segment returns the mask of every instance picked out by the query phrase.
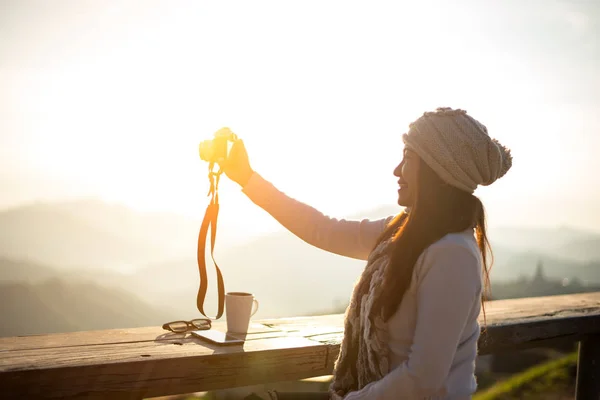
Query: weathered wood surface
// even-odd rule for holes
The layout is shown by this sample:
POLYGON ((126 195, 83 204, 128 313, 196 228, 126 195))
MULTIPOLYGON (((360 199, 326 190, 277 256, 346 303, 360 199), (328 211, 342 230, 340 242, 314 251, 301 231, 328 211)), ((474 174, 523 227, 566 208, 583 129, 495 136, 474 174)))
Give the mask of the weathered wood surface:
MULTIPOLYGON (((0 338, 0 398, 102 398, 139 398, 218 389, 305 378, 330 374, 338 352, 343 333, 343 315, 321 316, 278 319, 255 321, 243 345, 229 346, 215 346, 188 335, 169 333, 158 327, 68 333, 22 337, 0 338)), ((486 305, 487 333, 481 336, 479 353, 483 354, 517 347, 538 345, 549 339, 563 339, 575 341, 600 332, 600 292, 583 294, 524 299, 493 301, 486 305)), ((224 322, 214 323, 215 329, 225 330, 224 322)), ((483 327, 483 314, 480 319, 483 327)))

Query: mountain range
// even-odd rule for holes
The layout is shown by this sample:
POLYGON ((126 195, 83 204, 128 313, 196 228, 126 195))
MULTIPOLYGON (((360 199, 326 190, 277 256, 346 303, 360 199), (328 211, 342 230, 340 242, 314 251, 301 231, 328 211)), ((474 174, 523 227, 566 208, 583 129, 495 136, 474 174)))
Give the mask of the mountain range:
POLYGON ((146 304, 130 293, 119 289, 103 287, 93 283, 67 282, 54 278, 41 283, 34 284, 25 282, 0 284, 0 314, 3 322, 0 326, 0 336, 12 336, 102 329, 136 327, 161 324, 167 322, 171 316, 168 312, 157 307, 146 304))
POLYGON ((138 213, 120 205, 112 205, 96 200, 85 200, 62 203, 38 203, 0 212, 0 255, 9 258, 47 264, 61 268, 89 268, 108 267, 121 270, 159 259, 167 260, 188 248, 193 248, 195 235, 200 224, 196 221, 191 221, 180 216, 138 213))
MULTIPOLYGON (((60 203, 39 203, 0 212, 0 279, 3 304, 0 314, 15 328, 2 334, 26 334, 55 331, 160 324, 166 319, 187 319, 200 316, 196 308, 196 296, 199 280, 196 259, 196 243, 199 221, 176 215, 139 213, 120 205, 108 204, 95 199, 60 203), (37 330, 28 321, 50 321, 37 330), (85 315, 72 302, 85 309, 98 311, 85 315)), ((221 226, 215 256, 223 272, 227 291, 251 291, 261 303, 255 318, 326 313, 337 311, 346 304, 355 282, 364 266, 364 262, 327 253, 311 246, 284 230, 244 240, 228 235, 227 229, 221 226)), ((588 284, 600 284, 600 235, 568 228, 540 229, 502 227, 490 230, 489 236, 494 248, 495 261, 491 274, 492 282, 510 280, 532 275, 541 261, 549 278, 577 278, 588 284)), ((209 264, 209 290, 205 307, 210 314, 216 311, 215 271, 209 264)), ((381 207, 350 217, 355 218, 378 218, 397 213, 399 207, 381 207)))

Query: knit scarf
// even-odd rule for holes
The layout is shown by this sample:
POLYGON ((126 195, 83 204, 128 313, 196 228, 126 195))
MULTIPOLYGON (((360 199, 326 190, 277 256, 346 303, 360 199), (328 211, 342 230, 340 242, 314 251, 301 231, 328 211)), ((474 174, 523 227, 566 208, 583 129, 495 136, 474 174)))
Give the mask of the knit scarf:
POLYGON ((346 311, 344 324, 345 330, 339 354, 335 364, 333 381, 329 389, 331 399, 335 400, 342 399, 347 393, 361 389, 369 383, 383 378, 389 371, 387 330, 380 310, 373 309, 382 292, 383 279, 389 263, 388 247, 391 241, 389 239, 383 241, 371 252, 366 266, 358 282, 355 286, 352 294, 350 303, 346 311))

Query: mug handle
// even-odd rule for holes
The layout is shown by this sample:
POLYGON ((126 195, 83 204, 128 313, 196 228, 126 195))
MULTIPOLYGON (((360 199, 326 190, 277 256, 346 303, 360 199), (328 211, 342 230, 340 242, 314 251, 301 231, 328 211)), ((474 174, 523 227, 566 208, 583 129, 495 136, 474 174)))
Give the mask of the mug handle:
POLYGON ((253 300, 253 306, 254 310, 251 312, 250 316, 252 316, 257 312, 259 307, 259 303, 258 300, 254 299, 253 300))

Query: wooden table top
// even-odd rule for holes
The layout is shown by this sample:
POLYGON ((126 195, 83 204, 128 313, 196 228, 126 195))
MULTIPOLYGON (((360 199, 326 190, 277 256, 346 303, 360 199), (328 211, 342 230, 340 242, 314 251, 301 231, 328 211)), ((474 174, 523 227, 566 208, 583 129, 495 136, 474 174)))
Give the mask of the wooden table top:
MULTIPOLYGON (((137 398, 203 391, 306 378, 331 374, 343 335, 343 314, 309 317, 284 318, 253 321, 242 345, 215 345, 188 334, 175 334, 156 327, 77 332, 31 336, 0 338, 0 385, 2 397, 69 398, 86 397, 137 398)), ((587 335, 600 333, 600 292, 571 295, 494 301, 487 303, 486 310, 489 339, 480 343, 480 354, 539 343, 544 340, 558 338, 577 340, 587 335)), ((212 329, 226 331, 225 321, 215 321, 212 329)), ((479 318, 483 326, 483 315, 479 318)))

